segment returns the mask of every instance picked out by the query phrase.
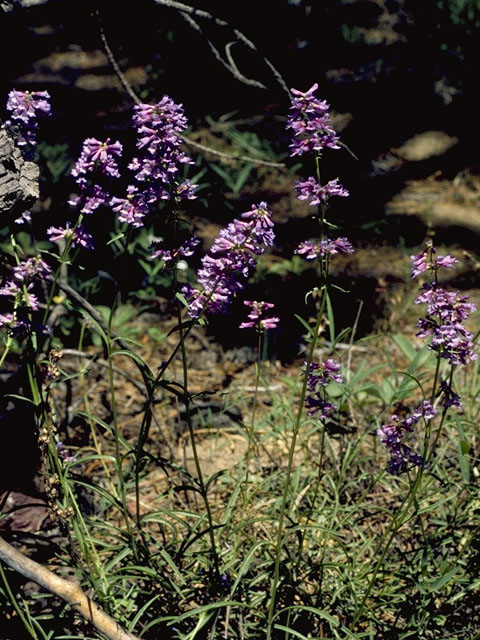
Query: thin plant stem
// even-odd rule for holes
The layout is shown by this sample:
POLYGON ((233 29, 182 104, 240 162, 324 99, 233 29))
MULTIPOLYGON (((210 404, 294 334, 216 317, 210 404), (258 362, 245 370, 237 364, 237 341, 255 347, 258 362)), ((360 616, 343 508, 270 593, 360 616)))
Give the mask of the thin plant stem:
MULTIPOLYGON (((204 479, 197 447, 195 434, 192 423, 190 403, 191 399, 188 390, 188 367, 184 333, 183 331, 180 302, 177 300, 177 314, 179 330, 179 339, 181 351, 183 375, 183 385, 184 393, 183 398, 185 406, 186 418, 198 480, 199 485, 207 516, 209 537, 214 568, 217 581, 220 576, 219 557, 217 552, 213 519, 206 485, 204 479)), ((174 281, 175 289, 177 289, 177 274, 176 265, 174 265, 174 281)))
MULTIPOLYGON (((126 500, 125 482, 123 472, 122 457, 120 449, 120 444, 116 396, 114 384, 113 358, 111 340, 108 332, 106 346, 107 352, 108 373, 112 412, 112 421, 113 419, 112 431, 114 435, 115 456, 118 478, 118 492, 122 506, 123 514, 129 538, 131 542, 133 550, 137 559, 137 549, 130 520, 130 515, 128 511, 126 500)), ((109 331, 112 318, 113 312, 110 316, 109 331)))
POLYGON ((27 630, 29 634, 34 640, 38 640, 38 636, 35 630, 27 619, 24 613, 18 603, 11 589, 3 568, 1 560, 0 562, 0 575, 9 599, 17 614, 22 621, 26 630, 27 630))
POLYGON ((261 332, 258 333, 257 354, 257 361, 255 365, 255 384, 251 422, 247 432, 248 440, 245 462, 245 475, 243 497, 242 504, 241 521, 243 521, 248 503, 248 494, 249 468, 254 440, 256 411, 257 407, 261 358, 262 334, 261 332))
POLYGON ((294 425, 289 449, 288 460, 280 509, 276 541, 274 552, 275 561, 273 574, 270 591, 270 599, 268 611, 266 640, 271 640, 275 605, 279 579, 279 572, 282 548, 283 544, 283 532, 286 513, 286 507, 289 490, 297 439, 300 429, 304 403, 307 389, 308 373, 320 331, 326 300, 326 292, 324 287, 322 294, 322 298, 316 324, 312 336, 307 359, 305 365, 305 371, 299 400, 299 404, 294 425))

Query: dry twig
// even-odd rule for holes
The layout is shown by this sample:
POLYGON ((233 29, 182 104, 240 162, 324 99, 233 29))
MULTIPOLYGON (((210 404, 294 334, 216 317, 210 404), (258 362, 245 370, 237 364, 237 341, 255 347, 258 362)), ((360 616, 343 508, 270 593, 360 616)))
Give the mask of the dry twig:
POLYGON ((28 579, 33 581, 70 604, 82 617, 92 623, 96 629, 107 636, 111 640, 139 640, 139 638, 127 632, 112 618, 83 592, 80 586, 69 580, 60 577, 42 565, 24 555, 0 537, 0 560, 28 579))

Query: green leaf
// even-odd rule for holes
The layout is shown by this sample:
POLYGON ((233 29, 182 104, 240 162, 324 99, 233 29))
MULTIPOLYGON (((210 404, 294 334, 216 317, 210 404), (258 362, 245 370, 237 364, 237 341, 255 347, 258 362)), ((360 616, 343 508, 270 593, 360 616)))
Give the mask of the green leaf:
POLYGON ((113 243, 122 238, 126 235, 124 234, 126 233, 122 232, 113 237, 107 242, 107 246, 108 246, 113 243))
POLYGON ((453 577, 459 570, 460 566, 457 565, 451 569, 440 577, 429 584, 428 587, 431 592, 436 592, 441 590, 453 577))
POLYGON ((459 462, 463 483, 468 485, 470 481, 470 467, 468 458, 468 454, 471 448, 466 438, 463 428, 460 416, 455 415, 456 428, 459 436, 459 441, 457 446, 458 450, 459 462))
POLYGON ((307 321, 306 321, 300 316, 296 314, 294 314, 294 315, 305 328, 310 335, 311 337, 313 334, 313 328, 311 327, 310 326, 307 321))
POLYGON ((326 299, 326 306, 328 322, 330 342, 333 344, 335 341, 335 321, 334 316, 333 309, 330 297, 327 290, 325 291, 326 299))
POLYGON ((392 336, 392 339, 398 347, 403 354, 407 357, 410 362, 414 359, 417 354, 417 350, 407 338, 401 334, 396 334, 392 336))
POLYGON ((188 309, 191 307, 183 294, 179 292, 178 291, 175 295, 176 298, 188 309))

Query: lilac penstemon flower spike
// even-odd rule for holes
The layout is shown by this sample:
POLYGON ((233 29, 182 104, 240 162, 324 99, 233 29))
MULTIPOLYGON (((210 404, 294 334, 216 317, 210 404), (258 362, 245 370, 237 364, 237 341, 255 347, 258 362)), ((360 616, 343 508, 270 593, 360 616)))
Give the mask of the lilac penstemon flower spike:
MULTIPOLYGON (((0 327, 7 331, 11 335, 26 335, 32 328, 30 317, 31 312, 39 310, 39 302, 37 297, 33 292, 37 283, 51 274, 51 268, 39 257, 32 257, 20 263, 12 269, 12 278, 5 281, 0 289, 0 296, 11 298, 13 311, 0 316, 0 327)), ((38 326, 38 330, 44 331, 45 327, 38 326)))
POLYGON ((248 277, 250 271, 256 264, 255 256, 261 255, 267 246, 272 246, 274 240, 273 225, 270 212, 266 203, 262 202, 258 205, 253 205, 251 210, 245 213, 221 230, 209 252, 201 261, 202 265, 197 274, 200 288, 196 289, 188 285, 183 288, 182 292, 189 303, 189 313, 191 317, 196 318, 204 311, 215 314, 225 312, 232 297, 244 287, 243 281, 248 277))
POLYGON ((405 442, 406 436, 413 431, 413 427, 423 418, 425 421, 430 420, 436 415, 436 411, 429 401, 424 401, 412 414, 411 416, 402 420, 396 415, 392 415, 392 423, 383 425, 377 431, 377 435, 389 451, 390 457, 387 467, 387 472, 393 475, 399 475, 407 471, 410 465, 421 467, 425 464, 422 456, 417 453, 409 446, 405 442))
MULTIPOLYGON (((473 334, 464 327, 463 323, 476 308, 472 302, 468 302, 468 296, 461 296, 458 291, 450 292, 442 288, 436 280, 428 284, 424 284, 415 300, 415 304, 426 304, 426 316, 419 319, 417 326, 419 331, 416 335, 421 338, 431 337, 429 348, 438 353, 440 357, 447 360, 452 365, 464 365, 477 359, 478 355, 475 350, 473 342, 473 334)), ((424 252, 417 256, 412 256, 413 267, 412 272, 413 278, 429 270, 436 274, 439 268, 453 269, 459 261, 450 255, 442 256, 437 256, 434 248, 429 244, 424 252)))
POLYGON ((176 103, 166 95, 155 105, 139 104, 134 107, 133 124, 137 132, 137 143, 138 155, 129 163, 129 169, 133 171, 136 184, 129 184, 125 198, 115 197, 111 199, 110 204, 119 217, 119 220, 137 228, 144 226, 144 219, 159 201, 180 200, 192 200, 196 198, 195 191, 197 186, 189 180, 180 181, 178 176, 182 165, 193 164, 192 159, 181 150, 183 140, 182 135, 188 124, 182 105, 176 103))
POLYGON ((256 329, 260 334, 266 330, 276 328, 280 320, 278 317, 274 316, 265 317, 265 313, 274 308, 274 304, 261 301, 244 301, 244 304, 251 309, 250 313, 248 315, 248 322, 242 322, 238 327, 242 329, 247 328, 251 328, 256 329))
POLYGON ((94 246, 93 237, 86 229, 83 225, 78 225, 73 229, 68 221, 65 228, 59 228, 52 226, 47 229, 47 234, 51 242, 56 242, 60 240, 71 240, 71 246, 74 247, 81 246, 88 250, 93 250, 94 246))
POLYGON ((86 138, 83 144, 81 153, 71 173, 79 187, 80 193, 69 200, 71 206, 79 209, 80 214, 90 215, 100 207, 108 204, 111 197, 109 193, 98 181, 107 179, 119 178, 120 174, 117 160, 123 154, 123 147, 119 141, 111 142, 109 138, 103 142, 93 138, 86 138))
MULTIPOLYGON (((291 89, 293 96, 287 128, 292 130, 292 141, 290 145, 290 156, 294 157, 310 152, 316 156, 318 170, 318 160, 325 149, 340 150, 339 139, 330 122, 329 105, 324 101, 319 100, 313 95, 319 86, 315 83, 309 90, 303 93, 295 89, 291 89)), ((323 186, 316 177, 311 176, 295 182, 295 187, 299 201, 308 201, 309 206, 319 206, 321 211, 320 218, 323 224, 326 206, 332 197, 349 197, 349 192, 340 183, 338 178, 331 180, 323 186)), ((353 253, 352 245, 346 238, 330 239, 324 239, 322 230, 322 237, 319 243, 308 241, 300 244, 294 252, 308 260, 317 260, 322 261, 326 256, 338 253, 353 253)))
POLYGON ((38 129, 38 117, 45 116, 51 115, 50 96, 47 91, 23 91, 11 90, 8 96, 7 109, 10 114, 10 119, 6 123, 18 125, 21 136, 17 144, 21 147, 34 147, 36 143, 36 133, 38 129))
POLYGON ((336 149, 340 148, 338 144, 339 140, 337 135, 330 123, 329 106, 326 101, 318 100, 313 94, 319 88, 316 82, 309 90, 303 93, 295 89, 291 89, 293 96, 291 107, 291 113, 288 118, 287 128, 293 131, 293 139, 290 145, 291 157, 312 152, 318 155, 324 148, 336 149))
POLYGON ((307 393, 305 397, 305 404, 308 416, 314 416, 321 420, 326 420, 335 409, 334 405, 328 401, 325 388, 332 381, 342 384, 343 379, 340 373, 341 366, 339 362, 333 359, 328 359, 322 363, 310 363, 308 370, 307 387, 307 393))

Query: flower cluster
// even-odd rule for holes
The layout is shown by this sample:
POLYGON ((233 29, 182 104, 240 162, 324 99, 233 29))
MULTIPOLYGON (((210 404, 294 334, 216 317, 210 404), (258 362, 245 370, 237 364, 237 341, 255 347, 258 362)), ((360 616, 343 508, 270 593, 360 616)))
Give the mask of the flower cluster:
POLYGON ((290 146, 291 156, 302 155, 309 152, 320 153, 324 148, 339 149, 338 136, 330 124, 329 105, 324 101, 318 100, 313 94, 319 88, 316 82, 307 92, 303 93, 295 89, 291 90, 294 97, 291 104, 291 114, 289 115, 287 127, 293 131, 293 140, 290 146))
MULTIPOLYGON (((419 331, 416 335, 421 338, 431 337, 429 348, 453 365, 465 364, 469 361, 475 361, 478 356, 474 349, 473 334, 464 327, 463 322, 476 308, 473 303, 467 301, 469 296, 462 296, 457 292, 445 291, 436 281, 422 286, 420 294, 415 300, 415 304, 426 304, 426 317, 420 318, 417 324, 419 331)), ((436 256, 434 249, 430 244, 425 251, 418 256, 411 256, 414 267, 412 277, 429 270, 436 272, 439 268, 454 268, 457 260, 451 256, 436 256)))
POLYGON ((275 316, 265 317, 265 313, 269 310, 273 309, 274 305, 271 303, 260 301, 243 301, 246 306, 250 307, 251 311, 248 315, 249 321, 240 324, 238 328, 254 328, 260 333, 268 329, 272 329, 276 328, 280 320, 279 318, 275 316))
POLYGON ((377 434, 390 453, 390 457, 387 467, 387 471, 393 475, 399 475, 408 470, 410 464, 421 467, 424 463, 422 456, 415 452, 410 446, 406 445, 404 441, 408 433, 412 432, 414 427, 422 417, 426 421, 434 418, 436 411, 429 401, 424 401, 420 406, 415 409, 411 416, 402 420, 396 415, 392 415, 392 423, 383 425, 377 430, 377 434))
POLYGON ((13 312, 4 314, 0 314, 0 328, 2 328, 12 335, 25 335, 29 330, 31 325, 30 316, 31 312, 39 310, 39 302, 37 297, 33 292, 36 283, 46 278, 51 272, 50 267, 39 257, 32 257, 14 267, 12 273, 12 278, 4 282, 0 290, 0 295, 11 299, 11 303, 13 308, 13 312))
POLYGON ((121 157, 123 150, 122 144, 118 141, 111 143, 109 137, 104 143, 94 138, 88 138, 84 140, 81 154, 72 172, 72 173, 80 187, 86 185, 86 175, 96 171, 112 177, 120 177, 118 164, 114 156, 121 157))
MULTIPOLYGON (((169 96, 165 96, 155 105, 141 104, 134 107, 133 122, 138 131, 137 148, 142 151, 142 156, 134 158, 129 166, 135 173, 136 180, 140 182, 148 182, 150 187, 153 184, 159 184, 169 189, 173 180, 178 176, 180 164, 192 164, 192 159, 181 151, 182 139, 181 135, 187 127, 187 122, 182 105, 175 103, 169 96)), ((192 185, 188 183, 177 187, 176 196, 190 199, 194 197, 192 185)))
POLYGON ((109 204, 111 197, 110 193, 98 182, 105 178, 119 178, 120 174, 117 159, 123 154, 123 147, 119 141, 111 143, 109 137, 104 143, 94 138, 88 138, 84 141, 81 153, 71 173, 80 189, 80 194, 71 198, 69 204, 74 207, 79 207, 80 214, 91 214, 100 207, 109 204))
POLYGON ((452 256, 448 255, 444 256, 436 256, 436 250, 433 246, 432 241, 427 241, 425 250, 420 254, 416 256, 411 256, 412 264, 412 270, 411 275, 412 279, 428 270, 432 270, 435 274, 440 268, 454 269, 458 263, 458 260, 452 256))
POLYGON ((80 246, 88 250, 92 250, 94 247, 93 237, 83 225, 78 225, 72 228, 70 222, 67 222, 65 228, 52 226, 47 229, 47 234, 51 242, 56 242, 60 240, 71 241, 71 246, 74 248, 80 246))
POLYGON ((343 379, 340 373, 341 366, 339 362, 333 359, 328 359, 320 364, 311 362, 308 369, 307 386, 307 393, 305 399, 305 404, 308 416, 316 416, 320 419, 326 419, 335 408, 326 398, 325 388, 331 381, 342 383, 343 379))
POLYGON ((197 186, 186 180, 179 182, 178 176, 181 164, 192 164, 192 160, 181 149, 183 131, 188 127, 182 104, 175 103, 169 96, 165 96, 156 105, 140 104, 134 107, 133 123, 137 131, 137 148, 140 153, 127 165, 134 173, 134 177, 139 186, 132 184, 128 185, 126 196, 121 198, 115 196, 111 199, 110 204, 120 221, 128 224, 135 228, 144 226, 144 219, 158 201, 196 199, 195 190, 197 186))
POLYGON ((300 244, 295 251, 296 254, 303 256, 306 260, 310 261, 319 259, 327 255, 334 255, 339 253, 350 254, 354 252, 354 250, 347 238, 338 238, 334 240, 328 239, 317 242, 310 241, 305 241, 300 244))
POLYGON ((189 303, 189 312, 192 318, 196 318, 204 311, 214 314, 225 311, 232 297, 244 287, 243 282, 248 276, 250 270, 256 263, 255 256, 262 255, 266 246, 272 246, 274 239, 274 234, 272 228, 271 214, 265 201, 258 205, 254 205, 251 210, 241 215, 241 219, 236 219, 220 232, 208 254, 202 258, 202 265, 198 272, 198 282, 201 288, 196 289, 188 285, 182 290, 189 303))
POLYGON ((36 145, 36 133, 38 129, 38 117, 44 115, 50 115, 51 110, 50 103, 50 94, 46 91, 39 91, 35 92, 11 90, 8 96, 7 105, 7 109, 10 113, 10 119, 6 124, 13 124, 17 125, 20 131, 20 138, 17 143, 20 147, 31 148, 36 145))
POLYGON ((329 181, 326 185, 322 186, 316 181, 314 177, 310 177, 306 180, 302 181, 300 180, 295 183, 295 188, 297 192, 297 198, 300 200, 309 200, 309 206, 315 206, 326 203, 332 196, 348 197, 349 193, 339 182, 338 178, 329 181))

